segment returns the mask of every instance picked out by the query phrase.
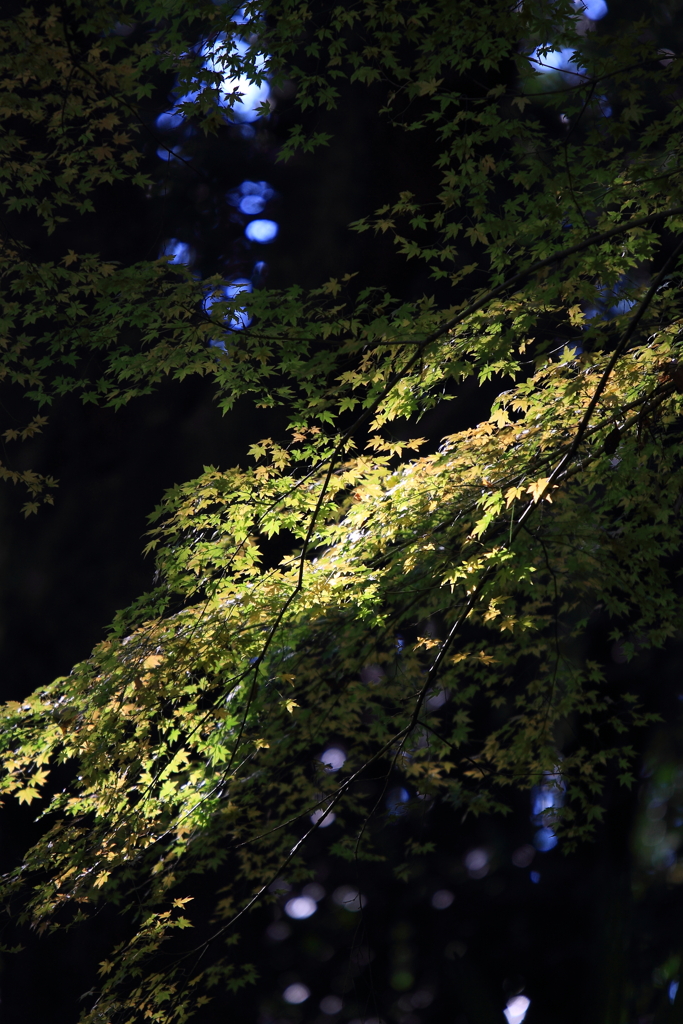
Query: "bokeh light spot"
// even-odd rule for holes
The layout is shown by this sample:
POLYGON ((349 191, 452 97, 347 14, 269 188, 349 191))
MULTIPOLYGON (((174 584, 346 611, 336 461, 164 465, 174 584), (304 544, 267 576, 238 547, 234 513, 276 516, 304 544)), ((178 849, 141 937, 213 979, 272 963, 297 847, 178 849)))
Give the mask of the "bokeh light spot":
POLYGON ((529 844, 525 844, 513 852, 512 857, 512 862, 514 866, 521 868, 525 868, 530 865, 536 853, 535 848, 529 844))
POLYGON ((245 229, 245 235, 250 240, 262 244, 268 244, 275 240, 279 231, 279 225, 274 221, 266 219, 257 219, 250 222, 245 229))
POLYGON ((310 991, 307 986, 301 983, 293 983, 286 988, 283 993, 283 997, 284 1001, 292 1005, 297 1005, 306 1001, 310 996, 310 991))
POLYGON ((228 39, 222 33, 213 44, 205 43, 202 52, 206 59, 203 66, 205 70, 221 75, 218 91, 218 104, 225 109, 229 119, 249 124, 262 116, 258 108, 269 99, 270 89, 266 80, 259 82, 251 79, 249 74, 234 76, 231 72, 231 64, 239 63, 240 59, 247 58, 253 61, 255 75, 262 76, 266 67, 266 55, 250 53, 251 46, 246 40, 238 38, 228 39))
POLYGON ((504 1014, 508 1024, 521 1024, 525 1017, 531 1002, 526 996, 518 995, 508 1001, 504 1014))
POLYGON ((542 828, 534 835, 534 845, 539 852, 547 852, 551 850, 556 846, 558 841, 557 838, 550 828, 542 828))
POLYGON ((302 920, 308 918, 316 912, 317 908, 316 901, 310 896, 306 895, 302 895, 289 900, 285 906, 285 912, 291 919, 302 920))
POLYGON ((236 206, 244 213, 251 215, 261 211, 265 205, 275 194, 274 190, 268 182, 246 180, 227 194, 226 198, 232 205, 236 206), (260 210, 255 208, 260 205, 260 210))
POLYGON ((155 125, 160 131, 171 131, 180 128, 184 121, 183 116, 177 110, 173 109, 162 113, 156 118, 155 125))
POLYGON ((225 295, 229 298, 233 298, 242 293, 249 293, 253 291, 253 284, 248 278, 237 278, 229 281, 225 288, 225 295))
POLYGON ((179 163, 183 154, 182 149, 179 145, 172 147, 159 147, 157 150, 157 154, 158 158, 165 162, 172 162, 179 163))
POLYGON ((557 50, 552 43, 547 43, 534 49, 528 58, 534 69, 543 74, 558 72, 569 74, 572 78, 584 72, 571 58, 575 52, 574 48, 566 47, 557 50))
POLYGON ((608 12, 608 6, 605 0, 580 0, 576 5, 580 12, 593 21, 601 20, 608 12))
POLYGON ((339 747, 329 747, 320 755, 319 759, 325 766, 326 770, 333 772, 340 770, 343 766, 346 760, 346 755, 339 747))
POLYGON ((319 1005, 321 1011, 327 1015, 333 1015, 339 1013, 343 1007, 343 1003, 342 999, 335 995, 328 995, 322 999, 319 1005))
POLYGON ((319 808, 314 811, 310 817, 311 821, 314 825, 320 823, 319 828, 325 828, 333 824, 336 819, 336 816, 334 812, 330 812, 326 814, 324 810, 319 808))
POLYGON ((190 265, 194 260, 194 251, 190 245, 172 237, 165 243, 160 253, 160 257, 168 256, 172 257, 169 262, 178 265, 190 265))
POLYGON ((435 892, 431 899, 431 904, 435 909, 440 910, 446 909, 451 906, 454 900, 454 894, 448 890, 443 889, 435 892))
POLYGON ((622 315, 629 312, 632 307, 636 304, 635 300, 623 299, 609 309, 610 314, 614 316, 618 315, 622 315))
MULTIPOLYGON (((246 278, 236 278, 210 293, 204 300, 204 307, 206 314, 211 315, 212 306, 219 302, 231 300, 243 293, 250 293, 253 289, 252 282, 246 278)), ((230 330, 236 331, 248 327, 251 323, 252 319, 245 308, 237 308, 225 320, 230 330)), ((223 342, 211 343, 216 347, 223 347, 223 342)))
POLYGON ((404 813, 406 809, 406 805, 410 798, 408 791, 404 788, 398 787, 391 790, 387 797, 386 804, 389 814, 394 815, 399 815, 404 813))
POLYGON ((483 849, 477 848, 470 851, 464 858, 464 863, 470 877, 475 878, 482 878, 488 873, 489 867, 489 854, 483 849))
POLYGON ((256 215, 261 213, 265 206, 265 201, 261 196, 255 195, 247 195, 242 198, 239 203, 238 209, 243 213, 250 216, 256 215))

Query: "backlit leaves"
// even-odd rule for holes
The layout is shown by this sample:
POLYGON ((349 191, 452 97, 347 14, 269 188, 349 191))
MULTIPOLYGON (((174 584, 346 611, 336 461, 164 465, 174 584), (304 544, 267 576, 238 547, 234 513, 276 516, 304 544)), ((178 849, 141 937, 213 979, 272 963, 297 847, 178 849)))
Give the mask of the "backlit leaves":
MULTIPOLYGON (((632 783, 633 731, 651 718, 607 673, 605 649, 586 652, 586 626, 595 624, 627 653, 662 645, 680 633, 681 357, 681 267, 668 253, 681 228, 679 58, 662 67, 643 24, 578 38, 571 4, 557 1, 542 12, 507 4, 275 3, 262 15, 247 3, 259 47, 226 58, 230 73, 258 79, 257 53, 268 53, 270 75, 294 82, 299 108, 334 108, 349 87, 370 89, 392 130, 430 141, 436 189, 420 197, 406 184, 356 221, 355 230, 385 236, 435 284, 435 293, 407 299, 350 272, 313 289, 261 290, 203 307, 224 284, 218 275, 202 281, 165 258, 124 266, 66 246, 50 261, 20 238, 18 215, 57 239, 64 223, 92 210, 99 188, 126 179, 146 188, 142 104, 157 70, 178 74, 184 112, 206 131, 222 130, 214 96, 218 72, 202 70, 199 41, 237 32, 229 5, 136 2, 115 11, 106 4, 23 11, 0 25, 2 152, 0 189, 11 228, 0 246, 0 378, 39 410, 3 433, 7 441, 27 439, 46 426, 45 410, 66 394, 118 409, 163 381, 198 374, 212 378, 223 411, 247 395, 260 407, 286 406, 289 431, 251 446, 241 467, 213 467, 170 490, 152 516, 147 549, 156 559, 159 585, 117 616, 109 636, 70 675, 1 710, 1 792, 40 809, 43 835, 2 883, 4 896, 39 933, 74 925, 105 900, 116 905, 127 934, 100 965, 100 991, 81 1020, 184 1022, 220 987, 234 989, 255 977, 234 945, 243 913, 265 899, 276 877, 307 878, 306 843, 322 810, 337 815, 331 852, 348 859, 377 857, 364 778, 402 779, 414 799, 447 801, 466 813, 504 813, 509 790, 554 774, 567 789, 560 822, 567 843, 592 834, 607 773, 632 783), (460 384, 469 380, 501 386, 489 416, 430 445, 419 425, 397 430, 447 399, 457 411, 460 384), (577 48, 576 73, 546 89, 525 55, 547 40, 550 27, 577 48), (216 892, 211 921, 191 904, 197 875, 216 892), (327 772, 318 757, 332 737, 348 754, 342 769, 327 772), (110 30, 124 15, 149 26, 132 44, 110 30), (598 81, 616 110, 609 118, 593 101, 598 81), (243 307, 253 320, 239 332, 230 323, 243 307), (651 287, 654 258, 664 277, 651 287)), ((28 512, 50 497, 52 478, 0 466, 0 476, 29 488, 28 512)), ((296 125, 280 155, 313 151, 331 138, 324 127, 309 136, 296 125)))

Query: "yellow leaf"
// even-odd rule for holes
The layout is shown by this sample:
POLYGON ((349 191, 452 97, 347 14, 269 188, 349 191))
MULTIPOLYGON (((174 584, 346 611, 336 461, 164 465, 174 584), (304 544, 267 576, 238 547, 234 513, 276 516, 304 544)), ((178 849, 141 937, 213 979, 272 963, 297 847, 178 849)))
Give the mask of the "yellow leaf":
POLYGON ((524 492, 524 488, 520 487, 511 487, 505 494, 506 504, 506 508, 509 508, 510 504, 515 500, 520 498, 524 492))
POLYGON ((457 664, 467 659, 469 654, 461 652, 452 656, 449 660, 451 664, 457 664))
POLYGON ((549 483, 549 478, 541 478, 529 486, 527 490, 532 496, 534 503, 538 502, 541 498, 545 497, 550 503, 551 501, 549 495, 544 494, 545 491, 549 483))
POLYGON ((419 636, 416 641, 414 647, 416 651, 422 648, 428 650, 440 646, 441 640, 428 637, 423 637, 419 636))
POLYGON ((29 804, 40 795, 37 789, 29 786, 19 790, 17 794, 19 803, 25 802, 29 804))

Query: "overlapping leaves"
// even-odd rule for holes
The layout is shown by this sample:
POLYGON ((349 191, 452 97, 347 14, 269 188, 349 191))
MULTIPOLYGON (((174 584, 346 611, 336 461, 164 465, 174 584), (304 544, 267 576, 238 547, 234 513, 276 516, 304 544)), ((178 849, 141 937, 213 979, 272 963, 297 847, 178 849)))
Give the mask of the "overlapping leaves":
MULTIPOLYGON (((679 59, 663 63, 639 25, 610 37, 577 37, 573 5, 457 4, 279 5, 246 12, 260 35, 244 67, 231 54, 229 71, 259 74, 253 53, 269 51, 271 71, 295 81, 300 108, 333 106, 348 86, 370 86, 394 128, 436 141, 437 192, 421 197, 405 190, 355 224, 358 231, 390 232, 404 257, 424 261, 442 292, 408 303, 376 281, 332 280, 315 290, 259 291, 203 309, 221 278, 201 280, 161 259, 126 268, 71 250, 48 262, 8 233, 3 243, 2 376, 42 407, 73 391, 88 401, 122 405, 167 377, 210 374, 226 411, 241 394, 289 408, 290 434, 254 445, 244 468, 214 469, 170 492, 157 512, 149 545, 158 561, 160 585, 119 616, 109 639, 67 677, 2 710, 2 792, 43 809, 44 834, 4 883, 5 896, 38 931, 73 924, 105 899, 119 907, 126 936, 102 965, 101 993, 83 1020, 183 1022, 205 1003, 215 985, 239 986, 254 975, 230 947, 241 917, 281 871, 304 879, 313 811, 334 812, 341 826, 333 853, 371 857, 375 806, 365 797, 365 775, 402 779, 416 801, 447 800, 468 812, 503 812, 508 788, 560 776, 568 794, 561 826, 570 841, 590 834, 607 770, 631 783, 634 727, 649 720, 634 694, 617 690, 605 670, 606 640, 631 649, 662 645, 680 632, 681 465, 680 269, 669 251, 681 225, 679 59), (449 398, 467 376, 499 380, 502 393, 482 424, 446 437, 437 451, 393 437, 394 424, 449 398), (575 75, 542 93, 527 54, 550 34, 579 48, 575 75), (326 772, 317 757, 331 735, 348 750, 343 773, 326 772), (212 886, 211 913, 191 909, 197 876, 212 886), (598 90, 611 90, 614 116, 594 102, 598 90), (246 305, 252 326, 235 331, 235 315, 246 305), (591 653, 583 641, 597 630, 606 634, 591 653)), ((210 131, 221 124, 211 93, 218 71, 203 72, 200 41, 237 31, 234 11, 208 5, 143 4, 122 13, 149 23, 148 36, 127 49, 108 6, 28 11, 4 25, 5 192, 8 215, 32 215, 49 231, 90 208, 97 186, 139 174, 138 106, 154 69, 177 72, 185 111, 210 131)), ((295 129, 283 153, 314 149, 325 137, 295 129)))

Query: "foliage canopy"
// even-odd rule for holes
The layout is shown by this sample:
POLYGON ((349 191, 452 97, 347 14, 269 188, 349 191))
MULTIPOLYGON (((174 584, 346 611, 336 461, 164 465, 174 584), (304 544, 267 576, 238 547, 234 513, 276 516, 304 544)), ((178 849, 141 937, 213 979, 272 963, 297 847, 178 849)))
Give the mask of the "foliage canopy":
MULTIPOLYGON (((476 3, 465 0, 247 3, 240 12, 202 0, 68 3, 25 7, 0 25, 2 136, 0 178, 6 221, 2 243, 2 377, 36 406, 22 436, 43 428, 50 404, 66 393, 118 408, 168 378, 209 375, 226 413, 241 396, 288 410, 289 436, 253 446, 246 467, 213 469, 169 492, 155 513, 148 547, 157 559, 159 585, 118 616, 107 639, 68 676, 1 710, 2 792, 40 808, 42 836, 3 883, 3 896, 39 931, 70 927, 104 901, 117 905, 128 934, 101 966, 101 989, 81 1020, 183 1022, 204 1005, 216 985, 239 986, 251 977, 234 948, 240 920, 282 872, 304 880, 306 839, 333 811, 345 829, 332 851, 346 858, 373 857, 373 806, 361 785, 368 771, 403 780, 414 799, 449 801, 464 813, 505 812, 507 793, 546 780, 567 791, 556 827, 572 842, 592 833, 607 772, 632 784, 633 730, 650 719, 633 694, 618 691, 606 677, 604 644, 595 654, 582 639, 596 628, 626 650, 665 645, 681 628, 681 259, 683 224, 680 57, 661 53, 646 21, 595 31, 569 0, 476 3), (294 83, 301 118, 282 150, 282 159, 326 146, 325 116, 352 88, 369 90, 379 118, 423 147, 431 162, 423 195, 403 190, 352 226, 358 232, 388 233, 401 257, 423 264, 434 292, 412 302, 350 272, 307 292, 296 286, 224 299, 220 274, 202 281, 164 257, 125 267, 68 247, 69 227, 122 180, 149 189, 148 124, 140 112, 158 73, 176 73, 179 109, 205 132, 223 131, 226 115, 216 96, 223 76, 294 83), (399 440, 395 427, 457 396, 466 378, 503 382, 488 419, 431 447, 423 439, 399 440), (198 877, 215 885, 211 927, 191 910, 198 877), (328 772, 318 758, 331 736, 348 752, 343 772, 328 772), (122 19, 144 24, 142 39, 111 31, 122 19), (543 68, 562 47, 574 54, 561 71, 543 68), (289 553, 271 557, 276 534, 289 553)), ((50 497, 55 480, 3 465, 2 476, 28 488, 27 514, 50 497)))

